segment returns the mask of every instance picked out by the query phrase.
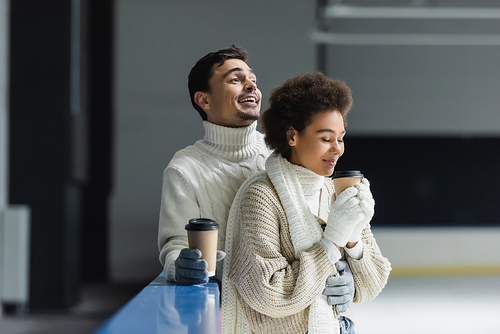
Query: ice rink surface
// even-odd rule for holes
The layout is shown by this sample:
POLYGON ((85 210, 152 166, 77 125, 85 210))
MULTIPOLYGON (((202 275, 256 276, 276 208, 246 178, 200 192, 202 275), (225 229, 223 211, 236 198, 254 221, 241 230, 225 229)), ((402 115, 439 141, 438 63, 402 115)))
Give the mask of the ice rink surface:
POLYGON ((500 276, 476 276, 472 276, 400 277, 390 277, 387 285, 378 297, 367 303, 352 305, 356 322, 355 330, 357 334, 468 334, 472 333, 491 334, 500 334, 500 276))

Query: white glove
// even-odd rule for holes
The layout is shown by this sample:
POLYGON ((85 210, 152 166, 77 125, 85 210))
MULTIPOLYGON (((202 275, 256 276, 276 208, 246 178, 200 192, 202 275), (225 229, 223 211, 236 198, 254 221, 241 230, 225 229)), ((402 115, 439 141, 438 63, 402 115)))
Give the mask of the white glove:
POLYGON ((360 201, 359 207, 360 206, 365 216, 365 218, 354 227, 352 234, 349 239, 349 242, 357 242, 361 240, 362 236, 362 231, 368 224, 371 220, 374 214, 374 207, 375 203, 372 194, 370 190, 370 185, 369 181, 365 178, 363 178, 361 183, 359 183, 355 186, 358 191, 357 197, 360 201))
POLYGON ((350 187, 339 194, 339 195, 333 203, 331 207, 326 227, 324 233, 324 237, 328 239, 340 247, 344 247, 347 243, 356 225, 365 219, 365 215, 361 207, 359 198, 357 197, 359 190, 354 187, 350 187))

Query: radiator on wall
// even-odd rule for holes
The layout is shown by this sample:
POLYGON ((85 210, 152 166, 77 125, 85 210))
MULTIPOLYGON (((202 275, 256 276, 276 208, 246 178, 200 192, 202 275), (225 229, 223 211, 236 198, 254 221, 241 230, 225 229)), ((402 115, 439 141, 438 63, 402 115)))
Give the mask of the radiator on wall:
POLYGON ((30 207, 23 205, 7 206, 4 211, 0 213, 0 297, 2 304, 9 304, 19 306, 23 306, 27 305, 29 297, 29 283, 30 225, 30 207))

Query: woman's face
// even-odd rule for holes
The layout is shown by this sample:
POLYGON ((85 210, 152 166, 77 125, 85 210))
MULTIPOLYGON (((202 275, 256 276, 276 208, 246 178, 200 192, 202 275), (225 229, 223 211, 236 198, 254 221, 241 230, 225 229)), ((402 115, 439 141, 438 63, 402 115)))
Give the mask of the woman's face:
POLYGON ((343 118, 338 110, 316 113, 312 118, 312 123, 299 134, 294 128, 289 132, 288 141, 291 148, 290 162, 304 167, 321 176, 328 176, 332 175, 337 162, 344 152, 344 145, 343 138, 345 134, 345 130, 343 118))

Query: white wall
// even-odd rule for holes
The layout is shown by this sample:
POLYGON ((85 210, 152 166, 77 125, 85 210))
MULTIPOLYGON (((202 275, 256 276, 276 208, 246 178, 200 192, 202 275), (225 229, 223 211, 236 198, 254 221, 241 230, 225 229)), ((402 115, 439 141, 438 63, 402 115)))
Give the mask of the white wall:
POLYGON ((259 87, 263 93, 266 106, 270 89, 280 84, 289 76, 315 70, 315 47, 308 37, 314 27, 314 2, 301 0, 285 1, 256 0, 251 2, 238 0, 223 0, 215 2, 201 0, 179 1, 150 0, 146 1, 120 0, 116 2, 116 98, 114 176, 114 186, 111 204, 111 276, 115 281, 152 279, 161 270, 156 243, 160 196, 163 170, 176 151, 203 137, 201 119, 190 103, 187 87, 187 75, 196 61, 207 53, 229 46, 234 43, 245 48, 249 53, 249 65, 257 74, 259 87))
POLYGON ((378 244, 382 252, 391 262, 393 269, 392 275, 432 275, 455 274, 500 274, 500 229, 495 228, 379 228, 374 227, 373 231, 378 244))

